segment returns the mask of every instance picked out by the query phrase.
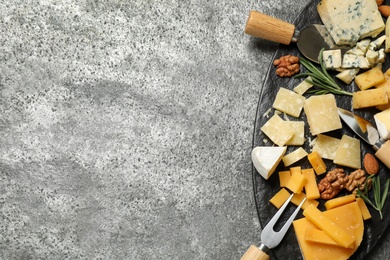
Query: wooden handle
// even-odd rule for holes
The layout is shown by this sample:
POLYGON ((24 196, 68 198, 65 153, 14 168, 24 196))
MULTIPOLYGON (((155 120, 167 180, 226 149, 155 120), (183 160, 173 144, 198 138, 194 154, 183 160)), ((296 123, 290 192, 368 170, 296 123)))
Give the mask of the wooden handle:
POLYGON ((390 140, 388 140, 379 148, 375 154, 378 159, 380 159, 390 170, 390 140))
POLYGON ((269 255, 262 251, 257 247, 253 245, 251 245, 245 254, 242 256, 241 260, 268 260, 270 259, 269 255))
POLYGON ((245 29, 245 33, 257 37, 275 42, 281 43, 286 45, 290 44, 295 31, 295 26, 289 23, 269 16, 261 13, 257 11, 251 10, 246 25, 245 29))

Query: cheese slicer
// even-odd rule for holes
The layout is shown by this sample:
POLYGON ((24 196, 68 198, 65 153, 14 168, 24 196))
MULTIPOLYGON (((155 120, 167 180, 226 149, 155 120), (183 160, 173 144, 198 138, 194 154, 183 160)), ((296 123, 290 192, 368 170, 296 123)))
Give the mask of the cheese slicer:
POLYGON ((276 232, 274 229, 275 225, 293 197, 294 193, 292 193, 285 203, 282 206, 263 229, 261 233, 261 242, 260 246, 251 245, 246 252, 242 257, 241 260, 268 260, 269 256, 268 254, 272 248, 274 248, 279 245, 292 223, 299 211, 306 199, 302 200, 302 201, 280 230, 276 232))
POLYGON ((252 36, 279 43, 287 45, 291 43, 296 43, 299 50, 305 57, 314 62, 318 63, 318 57, 321 49, 329 50, 332 49, 341 49, 343 53, 349 48, 346 46, 340 46, 335 44, 331 36, 324 25, 314 24, 308 26, 300 30, 296 29, 295 25, 279 19, 275 18, 254 10, 251 10, 246 23, 245 33, 252 36))

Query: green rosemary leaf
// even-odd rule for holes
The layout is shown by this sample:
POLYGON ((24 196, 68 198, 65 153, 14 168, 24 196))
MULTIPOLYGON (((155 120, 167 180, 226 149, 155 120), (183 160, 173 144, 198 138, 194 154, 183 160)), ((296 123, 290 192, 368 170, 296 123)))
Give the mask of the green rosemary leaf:
POLYGON ((311 80, 306 79, 305 81, 317 87, 319 90, 307 92, 312 93, 319 95, 326 94, 330 93, 338 95, 347 95, 352 96, 352 93, 342 89, 328 72, 323 62, 322 57, 324 48, 319 53, 320 69, 308 60, 301 56, 300 60, 301 64, 305 67, 307 71, 296 75, 294 78, 297 78, 310 76, 313 79, 311 80))

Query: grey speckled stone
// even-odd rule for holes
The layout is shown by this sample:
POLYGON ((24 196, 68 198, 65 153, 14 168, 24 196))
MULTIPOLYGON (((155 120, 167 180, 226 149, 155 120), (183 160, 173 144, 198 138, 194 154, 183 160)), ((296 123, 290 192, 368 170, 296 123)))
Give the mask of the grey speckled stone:
MULTIPOLYGON (((248 37, 243 31, 249 9, 254 9, 291 21, 308 1, 262 1, 254 3, 246 1, 155 1, 51 0, 25 1, 5 0, 0 2, 0 130, 0 259, 238 259, 251 243, 258 243, 260 231, 253 198, 250 155, 253 127, 258 97, 266 71, 277 45, 248 37)), ((382 259, 389 255, 387 238, 374 255, 382 259)))

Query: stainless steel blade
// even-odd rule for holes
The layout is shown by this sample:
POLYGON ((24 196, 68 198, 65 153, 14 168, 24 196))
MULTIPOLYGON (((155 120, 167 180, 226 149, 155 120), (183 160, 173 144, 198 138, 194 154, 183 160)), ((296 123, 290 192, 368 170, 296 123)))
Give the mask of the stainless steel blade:
POLYGON ((342 120, 359 136, 370 145, 375 145, 379 139, 379 134, 377 130, 370 122, 359 116, 358 116, 351 112, 347 110, 340 108, 338 108, 338 112, 342 120))

